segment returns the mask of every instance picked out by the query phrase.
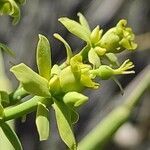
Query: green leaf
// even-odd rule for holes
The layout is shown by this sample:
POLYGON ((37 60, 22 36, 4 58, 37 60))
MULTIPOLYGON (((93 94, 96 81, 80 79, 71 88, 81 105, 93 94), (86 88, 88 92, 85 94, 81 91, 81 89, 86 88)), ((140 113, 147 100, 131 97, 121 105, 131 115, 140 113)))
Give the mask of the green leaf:
POLYGON ((0 49, 4 50, 6 52, 12 56, 15 56, 15 54, 9 47, 2 43, 0 43, 0 49))
POLYGON ((56 119, 59 132, 61 138, 70 149, 71 150, 77 150, 76 140, 75 139, 74 134, 72 130, 71 122, 71 118, 69 110, 67 106, 61 101, 59 101, 55 100, 55 104, 54 102, 53 107, 55 111, 56 119))
POLYGON ((10 127, 7 123, 4 122, 0 124, 1 127, 4 133, 5 134, 9 141, 13 146, 15 150, 23 150, 22 146, 16 134, 10 127))
POLYGON ((24 89, 28 92, 35 95, 46 97, 50 97, 51 95, 49 91, 49 88, 48 81, 44 78, 40 76, 35 72, 27 66, 25 64, 21 63, 21 64, 14 66, 10 69, 11 73, 12 71, 16 77, 21 83, 24 89))
POLYGON ((10 102, 9 99, 9 94, 5 91, 0 91, 0 100, 1 104, 5 107, 6 105, 7 107, 10 102))
POLYGON ((88 23, 86 19, 83 15, 82 13, 81 15, 80 11, 77 15, 79 16, 79 21, 80 23, 85 29, 88 33, 90 35, 91 34, 91 30, 88 23))
POLYGON ((47 140, 49 136, 49 111, 46 107, 45 105, 40 102, 38 104, 36 116, 36 124, 39 135, 40 141, 47 140))
POLYGON ((101 63, 100 64, 100 59, 96 52, 95 53, 94 49, 91 49, 88 54, 88 58, 90 63, 94 65, 93 66, 94 68, 98 68, 99 67, 101 63))
POLYGON ((1 104, 0 102, 0 120, 3 119, 4 115, 4 109, 2 105, 1 104))
POLYGON ((69 63, 72 56, 73 56, 71 48, 69 45, 59 34, 55 33, 54 36, 56 38, 61 41, 64 45, 66 49, 67 53, 67 62, 69 63))
POLYGON ((50 44, 48 40, 45 36, 41 35, 39 35, 39 41, 37 46, 37 50, 36 57, 38 70, 40 75, 46 79, 48 80, 50 79, 51 69, 51 55, 50 48, 50 44))
POLYGON ((89 43, 90 43, 90 37, 89 39, 90 34, 86 31, 84 27, 77 22, 66 17, 63 17, 58 20, 73 34, 85 41, 89 43))

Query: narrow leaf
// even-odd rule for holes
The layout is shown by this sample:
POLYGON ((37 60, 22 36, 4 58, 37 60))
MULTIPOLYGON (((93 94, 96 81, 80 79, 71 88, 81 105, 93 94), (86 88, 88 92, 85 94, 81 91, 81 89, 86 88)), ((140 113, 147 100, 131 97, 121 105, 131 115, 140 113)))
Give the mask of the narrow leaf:
POLYGON ((0 102, 0 120, 3 119, 4 115, 4 109, 2 105, 1 104, 0 102))
POLYGON ((88 33, 90 35, 91 34, 91 30, 88 23, 86 19, 83 15, 82 13, 81 15, 80 11, 77 15, 79 16, 79 21, 80 23, 85 29, 88 33))
POLYGON ((61 138, 70 149, 71 150, 77 150, 77 147, 73 131, 72 130, 71 121, 71 117, 68 107, 61 101, 59 101, 55 100, 55 104, 54 102, 53 107, 55 111, 56 119, 59 132, 61 138))
POLYGON ((36 116, 36 124, 39 135, 40 141, 47 140, 49 136, 49 111, 44 104, 40 103, 38 103, 37 111, 36 116))
POLYGON ((41 35, 39 35, 39 41, 37 46, 37 50, 36 57, 38 70, 40 75, 46 79, 48 80, 50 79, 51 69, 51 55, 50 48, 50 44, 48 40, 45 36, 41 35))
POLYGON ((84 27, 77 22, 66 17, 63 17, 58 20, 73 34, 85 41, 89 43, 90 43, 90 39, 89 36, 90 36, 88 32, 86 31, 84 27))
POLYGON ((0 91, 0 100, 1 104, 5 107, 6 106, 10 103, 9 98, 9 94, 5 91, 0 91))
POLYGON ((50 95, 48 81, 44 78, 40 76, 27 66, 25 64, 21 63, 21 64, 14 66, 9 70, 12 72, 13 72, 17 79, 21 82, 24 89, 28 92, 35 95, 46 97, 50 97, 50 95))
POLYGON ((3 122, 4 123, 0 123, 2 124, 0 125, 4 133, 8 139, 9 141, 13 146, 15 150, 23 150, 22 146, 16 134, 10 127, 7 123, 3 122))
POLYGON ((64 45, 66 49, 67 53, 67 62, 70 62, 70 60, 73 54, 72 53, 71 47, 69 45, 59 34, 55 33, 54 36, 56 38, 61 41, 64 45))
POLYGON ((15 54, 9 47, 2 43, 0 43, 0 49, 4 50, 6 52, 12 56, 15 56, 15 54))

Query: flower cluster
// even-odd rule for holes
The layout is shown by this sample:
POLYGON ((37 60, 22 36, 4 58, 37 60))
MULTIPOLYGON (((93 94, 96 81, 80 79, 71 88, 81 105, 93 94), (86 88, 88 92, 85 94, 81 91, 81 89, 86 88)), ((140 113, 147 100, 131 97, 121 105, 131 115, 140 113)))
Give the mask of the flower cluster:
MULTIPOLYGON (((63 43, 66 49, 67 57, 66 61, 63 64, 51 66, 51 54, 49 41, 43 35, 39 35, 39 39, 36 56, 37 64, 38 69, 39 73, 35 72, 23 63, 12 67, 10 71, 13 72, 16 77, 20 82, 22 87, 29 93, 34 96, 43 97, 50 102, 55 111, 58 128, 60 135, 62 139, 71 150, 77 149, 76 143, 72 129, 72 124, 76 123, 79 117, 77 111, 76 113, 76 108, 84 104, 88 99, 88 97, 82 94, 82 91, 87 88, 97 89, 100 84, 94 81, 96 78, 100 78, 102 80, 106 80, 116 75, 123 74, 127 74, 134 73, 132 69, 134 66, 130 60, 127 60, 120 66, 116 54, 126 50, 133 50, 138 46, 134 42, 134 35, 130 27, 126 27, 126 20, 122 20, 114 27, 109 30, 103 34, 103 30, 98 26, 91 30, 87 21, 84 16, 80 13, 78 13, 79 18, 79 22, 70 19, 65 17, 60 18, 59 21, 73 34, 86 42, 85 47, 77 54, 73 55, 72 50, 70 46, 59 34, 55 33, 54 37, 63 43)), ((37 112, 36 123, 40 138, 40 140, 44 140, 48 138, 49 129, 48 108, 47 103, 41 101, 38 103, 37 112)))

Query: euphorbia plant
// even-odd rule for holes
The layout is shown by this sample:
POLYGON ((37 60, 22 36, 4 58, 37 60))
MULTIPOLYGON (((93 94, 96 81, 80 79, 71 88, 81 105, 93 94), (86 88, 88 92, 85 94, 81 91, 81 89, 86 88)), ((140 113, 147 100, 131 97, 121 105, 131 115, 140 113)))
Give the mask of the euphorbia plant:
POLYGON ((67 59, 60 65, 56 64, 52 67, 50 44, 47 38, 43 35, 39 35, 39 40, 37 45, 36 58, 38 73, 37 73, 23 63, 13 66, 10 70, 16 77, 19 82, 19 86, 17 90, 8 95, 5 91, 1 92, 1 108, 0 106, 1 127, 8 138, 15 148, 19 150, 22 149, 21 145, 16 135, 9 127, 6 122, 8 120, 23 116, 31 112, 36 111, 36 124, 40 140, 46 140, 49 135, 49 128, 50 124, 49 113, 49 109, 53 108, 55 112, 58 129, 61 138, 68 147, 72 150, 77 150, 77 145, 73 131, 73 125, 78 121, 79 117, 76 109, 88 101, 88 97, 81 93, 87 88, 96 89, 100 88, 100 84, 94 80, 98 78, 101 80, 114 79, 116 75, 135 73, 132 69, 134 65, 129 59, 124 61, 121 66, 117 58, 117 54, 127 50, 131 51, 135 50, 137 46, 134 42, 134 35, 131 28, 126 27, 127 21, 125 20, 120 20, 115 27, 111 28, 105 33, 97 25, 92 31, 84 16, 80 13, 78 13, 79 18, 79 22, 70 19, 65 17, 60 18, 59 21, 73 34, 84 41, 85 41, 85 46, 77 54, 73 54, 70 46, 58 33, 54 33, 54 37, 63 43, 66 49, 67 59), (21 98, 31 94, 32 98, 26 101, 21 103, 21 98))

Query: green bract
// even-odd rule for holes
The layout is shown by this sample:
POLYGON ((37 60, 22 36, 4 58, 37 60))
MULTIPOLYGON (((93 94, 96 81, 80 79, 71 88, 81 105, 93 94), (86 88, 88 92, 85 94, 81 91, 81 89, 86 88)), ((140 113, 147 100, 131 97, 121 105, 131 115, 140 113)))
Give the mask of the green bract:
MULTIPOLYGON (((21 87, 25 91, 34 96, 31 100, 36 101, 37 104, 35 104, 37 111, 36 120, 37 129, 39 134, 40 140, 46 140, 49 135, 49 120, 48 116, 49 112, 48 107, 52 105, 55 112, 57 124, 60 136, 64 142, 69 148, 71 150, 77 150, 77 144, 74 136, 73 129, 73 124, 77 122, 79 118, 79 116, 76 109, 87 102, 88 97, 82 94, 82 91, 88 88, 95 89, 99 88, 100 84, 99 82, 95 82, 96 77, 101 80, 106 80, 110 78, 116 81, 117 84, 121 87, 119 83, 114 77, 115 75, 126 74, 130 74, 135 72, 132 69, 134 66, 132 62, 128 59, 120 65, 116 54, 121 52, 126 49, 129 50, 133 50, 136 48, 136 44, 134 42, 134 35, 131 29, 126 26, 126 20, 120 20, 116 27, 112 28, 108 31, 102 35, 103 31, 98 25, 92 30, 91 30, 87 21, 84 16, 80 13, 78 13, 79 19, 79 23, 66 17, 60 18, 59 20, 70 32, 78 37, 83 40, 86 44, 82 50, 78 54, 73 55, 71 47, 59 34, 55 33, 53 36, 64 44, 66 50, 67 56, 66 60, 60 65, 55 64, 54 66, 51 66, 51 50, 49 42, 47 38, 43 35, 39 35, 39 40, 37 45, 36 60, 38 69, 38 73, 35 72, 23 63, 12 67, 9 71, 13 72, 17 79, 19 80, 21 87)), ((1 117, 3 120, 3 103, 8 100, 4 93, 1 93, 1 117)), ((19 0, 17 1, 20 5, 23 1, 19 0)), ((28 101, 27 101, 25 106, 28 106, 28 101)), ((29 110, 31 111, 32 106, 29 110)))

